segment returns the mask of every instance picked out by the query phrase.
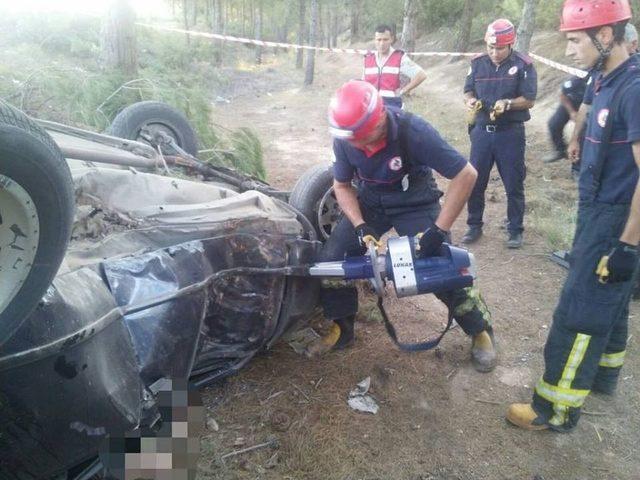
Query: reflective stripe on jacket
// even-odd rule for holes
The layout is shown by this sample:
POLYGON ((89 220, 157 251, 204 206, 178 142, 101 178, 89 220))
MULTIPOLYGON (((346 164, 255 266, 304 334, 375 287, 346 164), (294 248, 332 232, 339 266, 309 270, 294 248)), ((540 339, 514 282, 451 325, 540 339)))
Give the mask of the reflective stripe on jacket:
POLYGON ((394 50, 381 67, 378 66, 375 53, 370 53, 364 56, 364 80, 372 84, 380 93, 384 97, 396 97, 395 91, 400 87, 400 66, 404 52, 400 50, 394 50))

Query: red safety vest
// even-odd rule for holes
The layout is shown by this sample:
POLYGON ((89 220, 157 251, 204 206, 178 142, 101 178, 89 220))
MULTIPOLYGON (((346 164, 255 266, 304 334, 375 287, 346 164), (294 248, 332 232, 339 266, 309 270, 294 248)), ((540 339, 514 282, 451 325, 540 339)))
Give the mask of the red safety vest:
POLYGON ((378 67, 375 53, 369 53, 364 56, 364 80, 374 85, 383 97, 396 97, 395 91, 400 87, 400 68, 402 57, 405 53, 401 50, 394 50, 388 58, 382 67, 378 67))

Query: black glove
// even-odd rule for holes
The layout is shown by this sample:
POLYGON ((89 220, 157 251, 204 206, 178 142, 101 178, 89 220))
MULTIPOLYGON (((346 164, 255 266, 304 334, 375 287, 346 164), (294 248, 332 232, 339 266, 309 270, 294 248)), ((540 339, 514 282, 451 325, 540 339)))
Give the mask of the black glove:
POLYGON ((621 241, 618 241, 617 245, 608 253, 609 258, 607 263, 607 267, 609 274, 607 281, 609 283, 630 281, 638 262, 638 252, 637 247, 634 246, 621 241))
POLYGON ((440 250, 442 243, 447 239, 448 233, 438 227, 435 224, 426 230, 420 239, 419 243, 420 245, 420 257, 424 257, 437 256, 440 250))
POLYGON ((371 237, 377 242, 379 241, 379 237, 377 233, 374 229, 363 222, 359 225, 355 227, 355 231, 359 241, 362 248, 361 253, 363 256, 367 251, 368 244, 364 237, 371 237))

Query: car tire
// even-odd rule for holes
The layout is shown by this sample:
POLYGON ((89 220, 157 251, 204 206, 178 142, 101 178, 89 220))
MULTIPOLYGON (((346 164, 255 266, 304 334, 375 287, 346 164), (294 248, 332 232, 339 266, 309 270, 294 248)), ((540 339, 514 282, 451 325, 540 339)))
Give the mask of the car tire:
POLYGON ((0 345, 8 339, 36 306, 51 283, 65 254, 72 227, 74 206, 74 190, 69 168, 60 150, 51 137, 39 126, 22 112, 0 101, 0 345))
POLYGON ((119 112, 105 133, 117 137, 149 143, 141 137, 141 130, 146 128, 152 131, 161 131, 171 136, 180 148, 193 156, 197 156, 198 150, 198 141, 196 133, 188 120, 182 113, 165 103, 153 101, 144 101, 130 105, 119 112))
POLYGON ((324 242, 330 235, 333 229, 342 216, 342 212, 337 202, 333 188, 333 171, 332 166, 318 165, 306 171, 296 183, 290 196, 289 203, 305 215, 315 229, 319 240, 324 242))

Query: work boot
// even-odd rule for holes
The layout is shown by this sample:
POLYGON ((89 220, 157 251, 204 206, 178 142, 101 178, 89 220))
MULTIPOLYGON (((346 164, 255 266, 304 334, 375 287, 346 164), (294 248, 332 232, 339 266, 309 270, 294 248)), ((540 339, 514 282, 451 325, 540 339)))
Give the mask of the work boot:
POLYGON ((468 230, 463 236, 461 240, 463 244, 471 244, 476 242, 482 235, 482 226, 469 226, 468 230))
POLYGON ((507 242, 506 240, 506 244, 507 248, 512 249, 517 249, 522 247, 523 241, 523 234, 520 232, 509 232, 509 236, 507 242))
POLYGON ((555 162, 565 157, 564 153, 558 151, 554 151, 542 157, 543 163, 547 163, 546 164, 555 162))
POLYGON ((472 364, 477 371, 485 373, 491 371, 496 367, 497 361, 497 354, 496 354, 494 337, 492 331, 486 331, 486 330, 472 337, 472 347, 471 352, 472 364))
POLYGON ((544 430, 549 428, 549 425, 539 417, 530 404, 520 403, 514 403, 509 406, 506 416, 506 419, 511 423, 521 428, 529 430, 544 430))
POLYGON ((309 357, 315 357, 326 353, 332 350, 340 350, 352 347, 355 341, 354 332, 354 316, 344 317, 346 318, 335 319, 328 333, 308 346, 305 353, 309 357))

